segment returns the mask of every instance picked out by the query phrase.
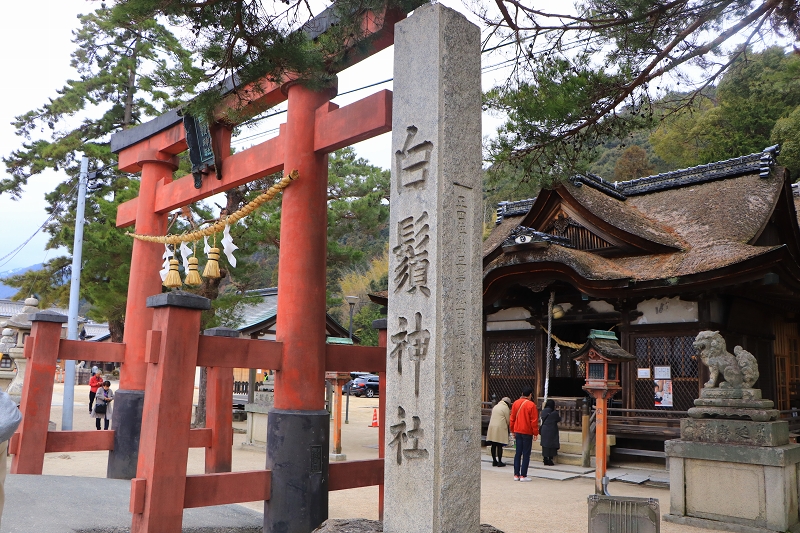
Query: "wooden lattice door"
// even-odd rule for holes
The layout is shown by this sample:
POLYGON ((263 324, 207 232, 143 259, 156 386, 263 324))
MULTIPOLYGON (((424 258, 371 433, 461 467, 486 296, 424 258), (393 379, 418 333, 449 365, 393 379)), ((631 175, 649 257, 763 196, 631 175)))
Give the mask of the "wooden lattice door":
POLYGON ((487 352, 488 380, 488 401, 495 397, 498 401, 502 398, 507 396, 513 400, 517 399, 525 386, 536 387, 536 344, 534 339, 521 339, 519 340, 487 340, 486 346, 487 352))
POLYGON ((649 378, 636 378, 635 393, 635 409, 656 410, 656 381, 663 381, 656 379, 656 367, 669 367, 672 407, 657 407, 665 411, 685 411, 693 406, 693 402, 699 395, 698 362, 696 358, 696 351, 692 345, 695 336, 665 336, 637 337, 634 341, 634 348, 638 369, 649 369, 649 378))

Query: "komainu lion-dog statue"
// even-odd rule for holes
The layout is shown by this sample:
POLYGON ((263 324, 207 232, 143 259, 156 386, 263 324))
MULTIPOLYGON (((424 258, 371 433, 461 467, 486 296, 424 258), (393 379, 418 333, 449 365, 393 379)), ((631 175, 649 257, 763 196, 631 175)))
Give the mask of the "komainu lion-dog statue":
POLYGON ((759 376, 756 358, 740 346, 734 348, 734 355, 726 351, 726 343, 719 332, 705 331, 699 333, 692 346, 699 351, 702 362, 710 369, 710 380, 703 385, 707 388, 717 387, 721 388, 751 388, 759 376), (721 375, 725 380, 716 385, 721 375))

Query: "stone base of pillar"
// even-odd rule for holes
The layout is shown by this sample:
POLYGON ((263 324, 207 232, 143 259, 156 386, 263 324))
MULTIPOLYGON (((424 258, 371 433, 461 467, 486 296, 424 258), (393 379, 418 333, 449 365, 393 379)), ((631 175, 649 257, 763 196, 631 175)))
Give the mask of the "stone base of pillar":
POLYGON ((331 453, 329 457, 330 462, 343 462, 347 460, 346 454, 340 453, 339 454, 335 453, 331 453))
POLYGON ((271 471, 271 485, 273 489, 269 501, 265 502, 264 530, 271 532, 298 533, 310 533, 328 518, 328 479, 330 422, 328 411, 314 411, 280 410, 274 409, 269 412, 267 430, 267 455, 266 468, 271 471))
POLYGON ((798 516, 798 471, 800 467, 800 445, 792 444, 771 447, 686 441, 678 439, 665 442, 665 446, 670 472, 670 513, 663 516, 665 521, 699 527, 745 533, 800 532, 800 520, 798 516))
POLYGON ((115 394, 113 405, 112 428, 115 432, 114 439, 114 449, 109 454, 107 473, 107 477, 113 479, 131 479, 136 477, 144 398, 144 391, 128 390, 118 390, 115 394))

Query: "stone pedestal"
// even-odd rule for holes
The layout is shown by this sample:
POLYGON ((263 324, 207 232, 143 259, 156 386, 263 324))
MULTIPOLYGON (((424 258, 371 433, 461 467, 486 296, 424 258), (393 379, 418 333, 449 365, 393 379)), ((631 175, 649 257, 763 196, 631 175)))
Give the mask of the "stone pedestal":
POLYGON ((274 399, 274 392, 254 392, 254 404, 245 404, 245 409, 247 416, 246 441, 241 444, 245 445, 260 447, 266 447, 268 414, 273 405, 274 399))
POLYGON ((690 417, 698 419, 703 418, 747 419, 759 422, 765 422, 779 418, 779 411, 774 408, 774 401, 762 399, 760 389, 707 388, 703 390, 700 397, 694 401, 695 407, 689 409, 688 413, 690 417))
MULTIPOLYGON (((24 348, 25 342, 31 332, 32 324, 30 319, 30 315, 37 312, 39 301, 35 298, 27 298, 24 303, 25 304, 20 313, 10 318, 6 324, 8 328, 12 330, 12 335, 16 337, 14 341, 14 347, 9 349, 8 353, 14 362, 17 371, 6 391, 19 405, 21 399, 27 361, 24 356, 24 348)), ((4 338, 6 338, 6 329, 3 330, 4 338)), ((4 340, 5 346, 10 341, 4 340)))
POLYGON ((760 391, 752 389, 729 390, 719 389, 705 389, 689 414, 697 417, 681 421, 681 439, 667 441, 664 446, 670 467, 670 512, 663 517, 666 521, 700 527, 747 533, 800 532, 800 519, 798 515, 798 483, 800 479, 800 445, 789 443, 788 423, 784 421, 758 421, 772 417, 771 401, 761 399, 760 391))
POLYGON ((13 330, 6 327, 7 323, 4 321, 0 323, 0 328, 2 328, 2 335, 0 338, 0 364, 0 391, 6 391, 11 382, 14 378, 16 374, 13 361, 8 356, 9 351, 15 346, 16 337, 13 330))

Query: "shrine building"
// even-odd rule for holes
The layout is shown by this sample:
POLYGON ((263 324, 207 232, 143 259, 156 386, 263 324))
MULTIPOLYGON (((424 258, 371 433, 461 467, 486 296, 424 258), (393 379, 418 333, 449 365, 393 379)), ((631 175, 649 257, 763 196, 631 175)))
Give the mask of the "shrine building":
POLYGON ((761 374, 756 386, 783 411, 800 407, 800 336, 797 323, 800 300, 800 230, 796 208, 800 195, 785 169, 775 165, 778 147, 770 147, 761 153, 624 182, 611 183, 595 175, 577 176, 529 200, 499 203, 495 227, 484 243, 484 400, 518 397, 523 387, 531 384, 541 398, 545 388, 548 306, 553 294, 552 333, 555 347, 549 374, 549 393, 565 410, 582 402, 585 369, 569 357, 593 329, 615 331, 622 347, 637 358, 623 369, 621 393, 613 399, 609 431, 622 438, 663 440, 678 435, 680 417, 684 417, 709 376, 691 344, 700 330, 720 331, 730 352, 739 344, 756 356, 761 374))

